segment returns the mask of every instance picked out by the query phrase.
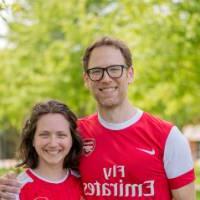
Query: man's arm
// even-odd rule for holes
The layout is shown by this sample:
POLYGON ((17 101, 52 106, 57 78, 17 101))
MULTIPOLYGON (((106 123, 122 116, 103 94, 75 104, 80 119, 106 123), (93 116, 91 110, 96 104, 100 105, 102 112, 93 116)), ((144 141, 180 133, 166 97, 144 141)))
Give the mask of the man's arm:
POLYGON ((170 186, 172 194, 174 198, 173 200, 195 200, 195 191, 194 182, 195 178, 193 161, 192 159, 190 147, 188 142, 184 135, 182 134, 181 133, 177 127, 173 127, 171 130, 166 142, 164 156, 164 165, 170 186))
POLYGON ((174 199, 175 200, 195 200, 196 198, 195 190, 195 186, 194 182, 191 183, 182 187, 178 189, 172 190, 172 195, 174 199))
POLYGON ((6 176, 2 177, 0 177, 0 199, 11 200, 15 200, 16 198, 16 194, 18 194, 20 189, 21 184, 17 181, 16 176, 17 175, 11 174, 7 174, 6 176))

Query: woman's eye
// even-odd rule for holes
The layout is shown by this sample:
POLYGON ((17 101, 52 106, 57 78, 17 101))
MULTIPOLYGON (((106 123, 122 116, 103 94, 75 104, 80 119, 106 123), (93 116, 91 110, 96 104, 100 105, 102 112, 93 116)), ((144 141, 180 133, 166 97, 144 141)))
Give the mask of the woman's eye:
POLYGON ((69 136, 66 134, 58 134, 58 137, 62 137, 63 138, 69 136))
POLYGON ((44 137, 48 137, 48 134, 46 133, 42 133, 40 134, 39 135, 39 136, 44 137))

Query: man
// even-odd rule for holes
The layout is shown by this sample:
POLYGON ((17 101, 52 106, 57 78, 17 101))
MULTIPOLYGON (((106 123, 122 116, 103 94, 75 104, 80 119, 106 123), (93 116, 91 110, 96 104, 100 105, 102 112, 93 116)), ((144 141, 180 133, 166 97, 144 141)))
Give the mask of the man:
MULTIPOLYGON (((86 85, 90 90, 97 102, 97 114, 92 115, 79 120, 79 129, 83 138, 84 144, 80 167, 80 172, 82 179, 85 194, 88 200, 101 200, 105 199, 109 200, 124 199, 129 200, 134 199, 149 200, 147 199, 162 200, 169 200, 173 198, 177 200, 195 200, 194 183, 194 172, 192 160, 188 143, 177 127, 168 122, 159 119, 131 105, 127 95, 128 90, 128 86, 133 80, 134 73, 130 51, 126 45, 120 41, 106 37, 97 41, 86 50, 83 60, 84 70, 84 78, 86 85)), ((15 191, 17 183, 12 179, 9 180, 1 178, 0 191, 15 191), (6 183, 13 186, 6 186, 6 183)), ((1 196, 8 200, 8 194, 1 192, 1 196)))

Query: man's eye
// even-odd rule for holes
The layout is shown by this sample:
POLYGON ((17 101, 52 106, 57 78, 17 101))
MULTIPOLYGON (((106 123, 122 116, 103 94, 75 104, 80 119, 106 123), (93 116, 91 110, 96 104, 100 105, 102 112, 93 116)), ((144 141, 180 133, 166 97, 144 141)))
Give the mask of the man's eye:
POLYGON ((91 74, 100 74, 101 72, 101 70, 93 70, 92 69, 91 74))
POLYGON ((118 66, 110 68, 109 67, 109 71, 116 72, 114 71, 119 71, 120 69, 120 67, 116 67, 118 66))

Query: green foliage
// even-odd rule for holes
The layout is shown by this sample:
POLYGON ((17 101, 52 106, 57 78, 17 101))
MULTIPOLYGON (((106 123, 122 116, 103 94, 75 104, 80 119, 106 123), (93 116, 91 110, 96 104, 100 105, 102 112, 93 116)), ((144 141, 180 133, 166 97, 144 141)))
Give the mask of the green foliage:
POLYGON ((4 175, 4 174, 8 173, 9 170, 4 168, 0 168, 0 176, 4 175))
POLYGON ((196 178, 196 182, 199 186, 200 184, 200 166, 198 166, 200 165, 196 166, 195 171, 196 178))
POLYGON ((18 174, 22 172, 24 170, 21 168, 0 168, 0 176, 2 176, 9 173, 13 173, 18 174))
POLYGON ((0 158, 2 159, 6 159, 15 157, 15 153, 17 149, 19 141, 19 139, 16 128, 10 126, 10 123, 9 125, 8 120, 2 119, 1 118, 0 123, 4 125, 4 130, 2 131, 0 131, 0 158))
MULTIPOLYGON (((181 126, 190 123, 198 123, 200 119, 199 109, 200 89, 199 79, 200 75, 200 5, 197 0, 187 1, 160 1, 120 0, 116 1, 106 0, 97 1, 91 0, 72 1, 60 0, 51 0, 47 1, 39 0, 16 1, 14 5, 10 5, 12 10, 13 20, 7 20, 9 31, 7 38, 9 43, 8 48, 0 49, 0 118, 8 119, 6 123, 19 129, 25 116, 35 102, 50 98, 58 99, 66 102, 80 117, 95 111, 95 103, 84 86, 82 75, 81 59, 84 49, 95 39, 103 35, 111 35, 123 39, 132 50, 134 59, 135 80, 130 89, 130 97, 135 105, 161 116, 181 126)), ((5 129, 4 124, 1 122, 0 129, 5 129)), ((8 9, 5 5, 0 9, 8 9)))
POLYGON ((200 192, 197 192, 197 199, 200 199, 200 192))

